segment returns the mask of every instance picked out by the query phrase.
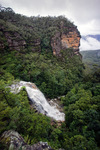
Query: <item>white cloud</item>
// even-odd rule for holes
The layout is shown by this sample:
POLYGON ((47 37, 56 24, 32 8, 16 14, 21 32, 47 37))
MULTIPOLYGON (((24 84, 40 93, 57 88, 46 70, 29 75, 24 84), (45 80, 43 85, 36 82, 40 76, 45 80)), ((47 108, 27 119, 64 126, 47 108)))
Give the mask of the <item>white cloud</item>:
MULTIPOLYGON (((86 22, 88 23, 81 24, 80 23, 78 27, 79 31, 81 31, 81 35, 91 35, 89 34, 93 35, 100 34, 100 20, 99 20, 91 19, 93 20, 86 22)), ((77 24, 78 24, 78 23, 77 22, 77 24)))
POLYGON ((81 51, 86 50, 95 50, 100 49, 100 41, 96 40, 95 38, 89 37, 87 36, 85 41, 85 39, 81 39, 81 41, 80 46, 81 44, 80 49, 81 51))
POLYGON ((72 21, 77 25, 79 30, 81 34, 81 35, 96 34, 100 34, 100 0, 0 0, 1 5, 2 5, 6 7, 11 7, 16 13, 20 13, 27 16, 35 16, 39 15, 42 16, 46 16, 50 15, 55 16, 64 15, 72 21))

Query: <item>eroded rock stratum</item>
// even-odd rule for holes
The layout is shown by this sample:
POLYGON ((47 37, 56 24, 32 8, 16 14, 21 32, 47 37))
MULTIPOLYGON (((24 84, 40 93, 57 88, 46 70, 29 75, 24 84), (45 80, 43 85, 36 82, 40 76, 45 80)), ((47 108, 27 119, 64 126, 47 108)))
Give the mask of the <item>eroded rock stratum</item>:
POLYGON ((11 51, 16 50, 16 51, 24 53, 25 52, 47 52, 45 53, 51 52, 56 56, 61 56, 61 51, 66 51, 68 48, 73 49, 74 56, 75 55, 79 55, 80 38, 81 38, 80 34, 76 26, 72 23, 66 18, 62 16, 56 17, 36 17, 26 18, 18 15, 12 12, 10 12, 11 14, 10 19, 8 15, 7 17, 6 11, 1 14, 0 25, 0 48, 2 51, 6 51, 10 50, 11 51))
POLYGON ((74 54, 77 55, 79 55, 80 38, 81 38, 80 34, 77 29, 77 27, 72 27, 74 28, 68 28, 68 32, 66 33, 62 32, 64 33, 57 32, 52 39, 51 44, 54 56, 55 55, 60 55, 61 50, 66 50, 68 48, 72 48, 74 50, 74 54))

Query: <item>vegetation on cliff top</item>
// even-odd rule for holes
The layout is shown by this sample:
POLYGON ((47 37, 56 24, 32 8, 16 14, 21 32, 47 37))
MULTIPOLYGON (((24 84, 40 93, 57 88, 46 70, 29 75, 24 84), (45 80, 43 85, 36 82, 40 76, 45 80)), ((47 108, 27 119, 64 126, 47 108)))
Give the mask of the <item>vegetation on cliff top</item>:
MULTIPOLYGON (((26 52, 32 51, 33 50, 33 46, 36 51, 38 51, 40 50, 39 43, 41 46, 41 51, 44 52, 52 52, 51 43, 51 39, 55 34, 57 32, 63 33, 67 33, 71 27, 75 27, 75 25, 66 18, 63 16, 56 17, 52 17, 48 16, 49 17, 44 17, 36 16, 38 17, 32 16, 34 17, 28 17, 18 14, 17 14, 10 8, 5 8, 1 7, 0 17, 1 37, 1 43, 3 43, 6 51, 7 48, 8 50, 7 40, 4 35, 5 31, 6 33, 7 31, 14 40, 15 37, 16 41, 24 40, 26 43, 24 50, 26 52), (16 37, 15 33, 19 34, 16 37), (62 28, 62 26, 63 24, 64 28, 62 28)), ((3 49, 2 49, 0 50, 5 50, 3 49)))

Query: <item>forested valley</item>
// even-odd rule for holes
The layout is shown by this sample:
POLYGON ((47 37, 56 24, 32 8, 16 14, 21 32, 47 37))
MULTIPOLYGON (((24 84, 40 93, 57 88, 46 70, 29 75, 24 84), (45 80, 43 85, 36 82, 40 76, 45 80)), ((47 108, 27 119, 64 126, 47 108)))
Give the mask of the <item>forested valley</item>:
MULTIPOLYGON (((53 51, 50 43, 53 36, 57 33, 66 34, 68 33, 68 29, 72 29, 75 25, 63 16, 55 17, 39 17, 41 16, 33 17, 27 17, 16 13, 10 8, 1 8, 0 13, 0 69, 0 136, 1 138, 4 131, 13 130, 18 132, 24 139, 27 144, 31 145, 36 143, 40 141, 47 142, 52 148, 56 150, 60 149, 71 150, 100 150, 100 64, 96 67, 92 65, 91 71, 88 71, 87 66, 82 62, 82 58, 81 54, 75 55, 73 48, 67 48, 64 50, 62 49, 59 56, 53 55, 53 51), (44 115, 40 113, 35 112, 35 109, 31 107, 27 94, 24 86, 18 94, 13 94, 8 86, 13 84, 13 81, 22 81, 20 80, 35 83, 38 88, 40 89, 47 99, 53 99, 61 96, 60 103, 63 108, 65 115, 65 121, 58 125, 57 121, 53 121, 53 119, 44 115), (13 39, 19 43, 25 41, 22 45, 16 48, 11 45, 11 48, 8 41, 13 39), (61 28, 62 21, 67 28, 61 28), (7 40, 8 36, 10 38, 7 40)), ((8 150, 7 140, 6 143, 0 138, 0 150, 8 150)))

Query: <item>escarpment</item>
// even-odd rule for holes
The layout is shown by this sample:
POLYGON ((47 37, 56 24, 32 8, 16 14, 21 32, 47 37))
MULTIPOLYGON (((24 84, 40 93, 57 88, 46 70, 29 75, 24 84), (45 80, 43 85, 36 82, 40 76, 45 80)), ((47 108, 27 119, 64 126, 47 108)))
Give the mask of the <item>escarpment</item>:
POLYGON ((16 14, 10 9, 8 15, 8 11, 4 10, 0 12, 0 17, 3 19, 0 19, 0 48, 2 51, 15 50, 22 52, 31 52, 29 51, 36 52, 51 52, 56 56, 61 56, 61 51, 67 51, 65 50, 69 48, 73 49, 74 55, 79 55, 80 38, 81 38, 80 34, 76 26, 72 23, 66 18, 62 16, 56 17, 31 17, 31 18, 19 15, 20 14, 16 14))
POLYGON ((76 27, 72 27, 74 28, 69 28, 68 31, 68 33, 64 33, 63 31, 63 33, 57 32, 52 39, 51 44, 53 52, 53 54, 59 56, 61 51, 61 50, 65 50, 69 48, 72 48, 74 52, 75 55, 79 55, 80 38, 81 38, 80 34, 76 27))
POLYGON ((6 26, 6 27, 0 24, 0 29, 1 27, 0 32, 0 36, 1 34, 0 39, 1 39, 0 42, 0 49, 5 51, 6 50, 13 50, 22 51, 27 49, 28 51, 30 46, 30 50, 34 52, 39 51, 37 52, 41 51, 40 43, 40 39, 38 38, 25 38, 23 34, 21 32, 20 34, 20 29, 17 31, 13 31, 9 30, 9 26, 6 26))

